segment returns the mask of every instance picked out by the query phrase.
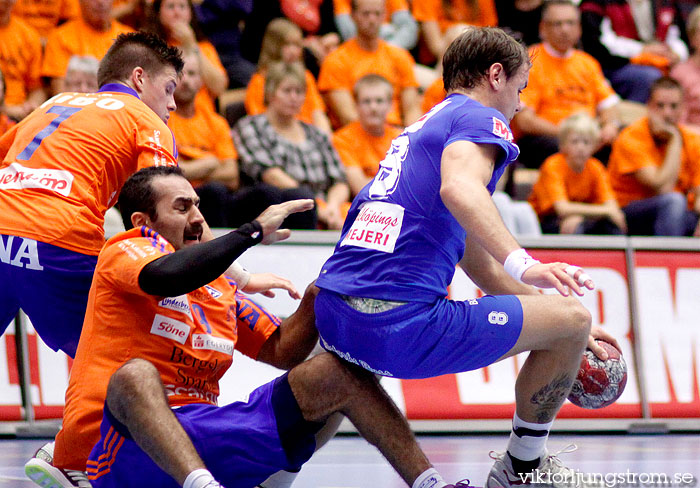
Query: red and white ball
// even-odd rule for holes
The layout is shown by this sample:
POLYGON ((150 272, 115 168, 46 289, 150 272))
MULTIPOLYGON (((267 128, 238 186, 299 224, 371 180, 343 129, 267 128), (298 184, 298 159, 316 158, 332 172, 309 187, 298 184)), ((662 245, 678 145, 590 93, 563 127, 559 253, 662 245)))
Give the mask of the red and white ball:
POLYGON ((608 359, 604 361, 600 359, 588 348, 584 352, 577 375, 568 398, 574 404, 585 409, 596 409, 605 407, 615 402, 623 393, 627 380, 627 366, 619 350, 605 341, 597 340, 598 344, 608 352, 608 359))

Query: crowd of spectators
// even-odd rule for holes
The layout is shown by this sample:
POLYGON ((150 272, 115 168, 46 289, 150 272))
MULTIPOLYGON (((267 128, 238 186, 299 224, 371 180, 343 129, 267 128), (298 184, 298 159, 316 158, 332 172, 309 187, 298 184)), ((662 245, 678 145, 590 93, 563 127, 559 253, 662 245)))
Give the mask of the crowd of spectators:
POLYGON ((298 197, 316 197, 317 208, 288 222, 292 227, 339 229, 351 198, 373 177, 393 138, 444 98, 440 59, 449 42, 470 26, 500 26, 530 48, 532 63, 528 86, 522 91, 522 108, 511 124, 521 153, 507 179, 521 171, 530 174, 532 191, 499 193, 499 210, 524 206, 543 232, 654 235, 697 235, 700 175, 700 2, 693 0, 84 0, 12 0, 0 2, 0 131, 4 132, 48 98, 62 91, 93 91, 97 63, 118 33, 141 29, 156 33, 184 52, 188 65, 176 94, 178 107, 169 124, 178 142, 180 165, 199 193, 206 219, 215 226, 234 227, 270 204, 298 197), (227 111, 231 99, 240 109, 227 111))

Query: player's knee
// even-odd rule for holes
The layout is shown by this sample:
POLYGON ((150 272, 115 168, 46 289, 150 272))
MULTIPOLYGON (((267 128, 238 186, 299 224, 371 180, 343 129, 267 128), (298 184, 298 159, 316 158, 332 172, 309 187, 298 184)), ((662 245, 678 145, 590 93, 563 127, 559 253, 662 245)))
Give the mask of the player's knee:
POLYGON ((567 322, 569 334, 569 339, 573 341, 577 344, 586 344, 591 330, 592 318, 590 312, 577 300, 572 298, 567 300, 567 322))
POLYGON ((146 360, 135 358, 128 361, 118 368, 110 379, 108 387, 108 394, 127 395, 131 395, 144 385, 147 379, 155 377, 160 378, 159 373, 152 363, 146 360))
POLYGON ((335 379, 334 384, 335 388, 342 390, 343 394, 349 397, 356 395, 359 391, 363 389, 370 383, 376 381, 373 374, 357 366, 341 360, 333 354, 328 353, 323 355, 324 366, 332 377, 335 379))

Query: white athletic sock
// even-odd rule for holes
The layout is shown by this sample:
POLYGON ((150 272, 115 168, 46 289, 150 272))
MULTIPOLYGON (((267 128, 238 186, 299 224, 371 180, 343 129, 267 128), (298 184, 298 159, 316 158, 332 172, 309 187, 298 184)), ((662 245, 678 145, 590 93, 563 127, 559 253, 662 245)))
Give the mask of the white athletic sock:
POLYGON ((262 483, 259 486, 263 488, 290 488, 295 480, 299 472, 291 472, 282 470, 272 475, 262 483))
MULTIPOLYGON (((183 488, 203 488, 209 483, 217 481, 208 470, 204 469, 196 469, 189 474, 185 480, 183 484, 183 488)), ((217 484, 216 486, 221 486, 217 484)))
POLYGON ((513 419, 512 428, 507 450, 511 456, 523 461, 529 461, 537 459, 543 456, 550 429, 553 425, 553 421, 541 424, 537 423, 527 422, 519 418, 516 412, 513 419))
POLYGON ((441 488, 447 485, 437 470, 433 468, 429 468, 420 475, 418 477, 413 483, 412 488, 441 488))

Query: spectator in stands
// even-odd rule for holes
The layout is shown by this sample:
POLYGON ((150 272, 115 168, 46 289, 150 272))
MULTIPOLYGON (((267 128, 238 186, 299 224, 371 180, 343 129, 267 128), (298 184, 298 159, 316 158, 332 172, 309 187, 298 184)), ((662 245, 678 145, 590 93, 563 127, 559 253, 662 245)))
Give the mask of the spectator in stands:
POLYGON ((394 96, 388 122, 395 125, 405 126, 417 120, 421 113, 416 79, 414 73, 415 62, 408 51, 389 44, 378 36, 385 14, 385 0, 353 0, 352 5, 352 16, 357 28, 357 36, 345 42, 336 50, 327 56, 321 67, 318 84, 331 113, 331 118, 334 127, 338 128, 358 119, 357 108, 352 96, 352 89, 356 81, 364 75, 370 73, 380 74, 390 81, 394 88, 394 96))
POLYGON ((112 10, 112 17, 116 20, 137 30, 142 29, 145 24, 148 10, 149 10, 153 0, 114 0, 112 10))
POLYGON ((251 76, 255 73, 256 67, 254 63, 243 57, 241 43, 242 33, 240 25, 246 22, 253 9, 253 0, 204 0, 199 3, 195 3, 195 12, 202 29, 209 40, 215 47, 221 61, 226 70, 229 81, 229 88, 243 88, 247 86, 251 76))
POLYGON ((185 64, 182 75, 174 94, 177 110, 172 113, 168 124, 174 134, 178 147, 178 163, 184 175, 192 184, 201 199, 200 210, 211 227, 237 227, 252 220, 268 206, 265 191, 256 187, 241 188, 236 152, 231 138, 230 129, 225 119, 215 112, 195 103, 196 96, 202 86, 201 70, 198 57, 193 51, 183 54, 185 64))
POLYGON ((17 0, 13 9, 13 15, 19 17, 36 30, 44 44, 48 36, 51 31, 58 26, 67 21, 77 19, 80 15, 80 6, 78 0, 17 0))
MULTIPOLYGON (((276 18, 269 23, 266 30, 258 63, 258 71, 252 77, 246 91, 245 104, 246 112, 250 115, 256 115, 265 111, 264 95, 265 73, 268 65, 275 62, 281 62, 289 63, 302 62, 303 42, 302 31, 297 25, 285 18, 276 18)), ((306 91, 304 103, 299 114, 299 120, 314 125, 321 130, 330 134, 331 128, 328 118, 325 113, 326 107, 318 90, 314 76, 310 71, 306 69, 306 91)))
POLYGON ((72 55, 89 55, 101 60, 116 37, 121 33, 132 32, 131 28, 113 20, 111 16, 112 0, 80 0, 81 16, 60 26, 52 31, 48 37, 41 71, 41 75, 49 80, 51 93, 55 94, 64 91, 64 79, 68 63, 72 55))
POLYGON ((4 75, 0 69, 0 135, 1 135, 8 131, 16 123, 11 119, 9 118, 6 112, 5 97, 5 86, 4 75))
POLYGON ((201 74, 203 82, 203 88, 198 95, 202 102, 207 102, 213 111, 214 105, 214 100, 228 88, 228 77, 215 48, 205 37, 199 26, 190 0, 154 0, 146 21, 146 30, 154 33, 167 40, 168 44, 180 48, 185 52, 194 52, 198 56, 201 66, 201 74))
POLYGON ((541 20, 543 0, 499 0, 496 4, 496 8, 498 20, 498 25, 512 36, 528 46, 540 43, 540 39, 538 27, 541 20))
POLYGON ((5 76, 5 92, 6 114, 15 120, 20 120, 33 110, 46 99, 44 92, 41 85, 40 72, 42 53, 41 41, 37 32, 24 21, 12 13, 14 0, 0 1, 0 44, 2 48, 0 55, 0 66, 5 76))
MULTIPOLYGON (((380 37, 391 44, 409 50, 414 48, 418 39, 418 25, 411 12, 407 0, 388 0, 386 6, 386 17, 380 29, 380 37)), ((343 40, 347 40, 356 36, 357 30, 351 15, 351 6, 352 0, 333 0, 334 7, 335 21, 339 32, 343 40)))
POLYGON ((419 22, 421 34, 428 49, 438 63, 451 41, 445 38, 446 31, 455 24, 482 26, 496 26, 498 22, 494 0, 413 0, 412 7, 414 18, 419 22))
MULTIPOLYGON (((423 113, 427 112, 435 105, 440 102, 445 98, 446 94, 442 77, 442 62, 437 63, 436 71, 437 77, 426 89, 423 95, 421 107, 423 113)), ((469 27, 469 26, 462 24, 456 24, 449 28, 445 33, 444 38, 446 41, 445 48, 469 27)))
POLYGON ((97 78, 97 74, 99 65, 99 61, 95 58, 91 56, 82 56, 74 55, 70 58, 64 80, 64 91, 71 92, 77 92, 86 93, 95 92, 99 89, 97 78))
POLYGON ((607 77, 617 93, 625 99, 643 103, 647 101, 651 84, 676 63, 687 58, 689 50, 681 38, 681 28, 683 24, 673 3, 655 0, 584 0, 580 4, 583 28, 583 48, 600 62, 607 77))
POLYGON ((561 121, 559 130, 560 152, 548 157, 540 169, 539 177, 528 200, 539 216, 543 232, 548 233, 575 234, 623 234, 627 229, 624 215, 617 204, 607 171, 600 161, 592 157, 598 144, 600 129, 597 121, 584 113, 577 113, 561 121))
POLYGON ((617 200, 625 214, 630 234, 666 236, 700 235, 697 223, 700 209, 700 159, 700 135, 679 124, 682 115, 683 91, 679 83, 671 77, 662 77, 652 85, 650 98, 647 104, 648 116, 637 121, 622 131, 613 145, 608 168, 617 200))
POLYGON ((391 146, 391 141, 401 133, 400 129, 390 125, 385 121, 389 112, 393 95, 393 88, 390 82, 380 75, 368 74, 359 79, 355 84, 353 91, 354 99, 357 105, 359 119, 336 131, 332 140, 335 147, 345 168, 346 176, 352 195, 356 195, 376 174, 379 168, 379 164, 391 146))
POLYGON ((598 117, 601 127, 600 142, 608 146, 618 134, 620 127, 618 109, 620 98, 613 90, 603 74, 600 64, 588 54, 575 48, 581 37, 580 12, 571 0, 549 0, 543 6, 540 33, 543 43, 531 47, 532 66, 527 87, 522 93, 521 102, 523 106, 513 119, 512 125, 518 137, 520 151, 519 162, 530 169, 539 167, 544 159, 558 151, 557 139, 560 121, 576 112, 583 111, 593 117, 598 117))
POLYGON ((279 202, 300 198, 317 198, 317 212, 306 212, 290 217, 284 227, 297 228, 316 228, 316 217, 321 225, 329 229, 340 229, 343 222, 342 205, 349 200, 350 193, 340 160, 327 135, 312 125, 299 121, 297 116, 304 100, 306 78, 303 64, 274 63, 267 68, 265 88, 266 113, 245 117, 236 124, 233 131, 235 145, 239 153, 242 171, 254 181, 268 184, 279 188, 279 202))
POLYGON ((687 60, 679 63, 672 68, 670 75, 680 83, 684 90, 684 111, 682 121, 687 124, 691 125, 700 130, 700 83, 698 82, 700 79, 700 5, 690 13, 686 27, 690 45, 692 49, 692 53, 687 60))

